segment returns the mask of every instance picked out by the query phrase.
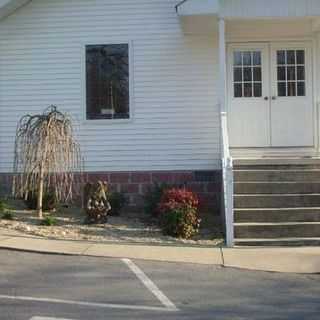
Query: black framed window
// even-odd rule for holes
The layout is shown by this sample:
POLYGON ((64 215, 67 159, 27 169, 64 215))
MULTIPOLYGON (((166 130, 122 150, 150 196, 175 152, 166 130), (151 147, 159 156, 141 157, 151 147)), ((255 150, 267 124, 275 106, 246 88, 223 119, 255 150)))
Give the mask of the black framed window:
POLYGON ((101 119, 129 119, 130 115, 129 80, 129 48, 128 44, 109 44, 105 45, 86 45, 86 116, 88 120, 101 119))

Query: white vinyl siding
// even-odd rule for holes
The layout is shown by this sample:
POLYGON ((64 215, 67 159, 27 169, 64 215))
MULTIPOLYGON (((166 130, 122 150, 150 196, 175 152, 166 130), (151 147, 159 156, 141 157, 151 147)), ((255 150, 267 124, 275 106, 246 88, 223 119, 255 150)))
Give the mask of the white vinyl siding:
POLYGON ((217 99, 218 73, 217 40, 215 36, 184 35, 174 8, 177 0, 77 0, 73 1, 61 0, 35 0, 18 10, 12 15, 0 22, 0 172, 10 172, 12 168, 15 128, 20 117, 27 113, 36 113, 53 104, 70 113, 75 120, 77 131, 84 155, 87 171, 182 170, 207 170, 220 168, 220 154, 219 111, 217 99), (85 101, 83 93, 83 46, 87 43, 118 43, 129 39, 132 46, 133 90, 133 115, 128 123, 99 123, 84 121, 85 101))

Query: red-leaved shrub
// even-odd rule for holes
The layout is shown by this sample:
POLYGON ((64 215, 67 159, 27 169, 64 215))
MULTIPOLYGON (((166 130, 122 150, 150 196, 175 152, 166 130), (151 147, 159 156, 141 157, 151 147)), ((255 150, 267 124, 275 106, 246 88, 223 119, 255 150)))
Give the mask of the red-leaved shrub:
POLYGON ((198 233, 201 221, 198 216, 198 209, 199 203, 197 197, 193 192, 189 191, 184 188, 172 188, 164 191, 159 205, 160 221, 163 232, 166 234, 173 236, 187 239, 198 233))

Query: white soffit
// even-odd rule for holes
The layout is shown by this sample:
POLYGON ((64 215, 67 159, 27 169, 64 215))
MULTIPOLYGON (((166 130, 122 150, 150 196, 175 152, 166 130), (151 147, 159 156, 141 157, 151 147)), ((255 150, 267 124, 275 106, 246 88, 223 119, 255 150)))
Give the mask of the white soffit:
POLYGON ((11 14, 20 7, 31 1, 32 0, 0 0, 0 20, 11 14))
POLYGON ((186 1, 181 1, 176 7, 178 15, 182 16, 207 15, 218 16, 219 12, 219 0, 184 0, 186 1))

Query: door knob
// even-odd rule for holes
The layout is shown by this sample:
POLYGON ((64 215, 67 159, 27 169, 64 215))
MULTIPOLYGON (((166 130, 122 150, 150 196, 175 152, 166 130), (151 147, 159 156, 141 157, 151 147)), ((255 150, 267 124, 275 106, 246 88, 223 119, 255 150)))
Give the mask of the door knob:
POLYGON ((276 96, 272 96, 272 100, 276 100, 276 96))
POLYGON ((266 100, 270 99, 266 96, 264 98, 264 100, 268 101, 266 100))

